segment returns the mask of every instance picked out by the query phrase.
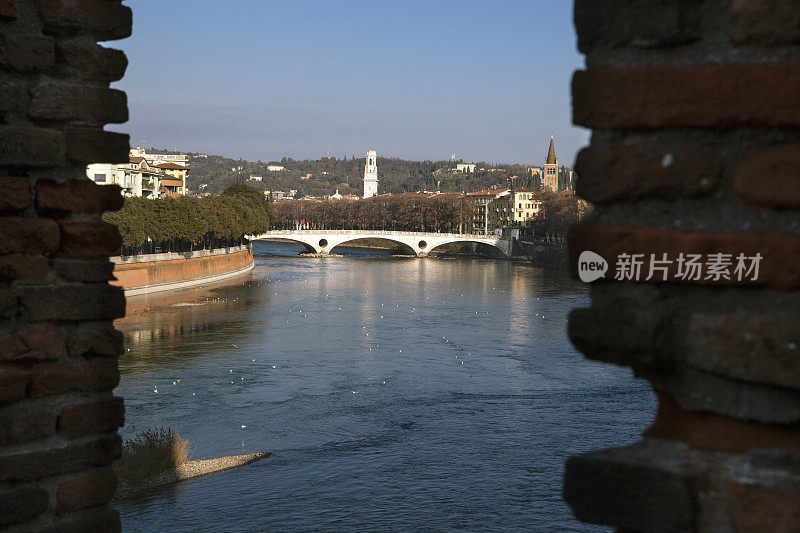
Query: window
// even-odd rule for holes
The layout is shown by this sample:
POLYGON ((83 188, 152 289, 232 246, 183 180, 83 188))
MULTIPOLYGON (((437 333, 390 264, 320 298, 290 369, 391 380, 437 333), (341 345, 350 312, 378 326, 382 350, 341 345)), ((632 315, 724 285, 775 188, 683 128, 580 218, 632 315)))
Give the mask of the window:
POLYGON ((94 174, 94 181, 97 183, 105 183, 106 181, 106 174, 96 174, 98 173, 94 174))

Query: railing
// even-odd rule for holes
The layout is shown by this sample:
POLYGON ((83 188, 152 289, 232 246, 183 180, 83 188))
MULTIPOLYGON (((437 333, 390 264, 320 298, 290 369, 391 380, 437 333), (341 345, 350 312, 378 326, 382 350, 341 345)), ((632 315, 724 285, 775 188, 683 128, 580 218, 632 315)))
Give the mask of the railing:
POLYGON ((379 235, 400 236, 410 236, 414 237, 423 236, 451 238, 463 238, 473 240, 477 239, 494 240, 504 240, 502 236, 496 235, 468 234, 439 233, 429 232, 416 232, 385 230, 323 230, 271 230, 261 235, 309 235, 324 234, 347 235, 364 235, 375 236, 379 235))

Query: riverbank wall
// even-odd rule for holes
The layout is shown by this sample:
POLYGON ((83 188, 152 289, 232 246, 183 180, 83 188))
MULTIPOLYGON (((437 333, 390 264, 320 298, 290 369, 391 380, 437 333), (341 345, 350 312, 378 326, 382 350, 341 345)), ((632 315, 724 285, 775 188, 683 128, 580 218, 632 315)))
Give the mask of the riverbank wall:
POLYGON ((248 244, 240 246, 211 250, 199 250, 190 252, 153 254, 134 256, 119 256, 109 258, 114 264, 113 272, 116 279, 109 283, 123 288, 126 296, 130 296, 190 287, 222 280, 248 272, 254 267, 252 247, 248 244))

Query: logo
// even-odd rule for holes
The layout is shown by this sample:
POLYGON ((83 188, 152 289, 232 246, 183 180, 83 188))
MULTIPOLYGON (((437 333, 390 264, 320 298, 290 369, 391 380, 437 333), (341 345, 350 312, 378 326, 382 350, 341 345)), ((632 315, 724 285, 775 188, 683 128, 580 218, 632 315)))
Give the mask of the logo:
POLYGON ((586 250, 581 253, 578 260, 578 274, 581 281, 588 283, 603 277, 608 269, 608 262, 601 256, 594 252, 586 250))

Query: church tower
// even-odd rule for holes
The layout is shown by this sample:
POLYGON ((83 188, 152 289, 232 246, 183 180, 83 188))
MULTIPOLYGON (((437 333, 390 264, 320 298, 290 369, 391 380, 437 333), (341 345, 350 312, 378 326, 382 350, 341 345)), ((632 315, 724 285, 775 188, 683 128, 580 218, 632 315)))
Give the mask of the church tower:
POLYGON ((378 182, 376 161, 377 157, 376 151, 371 150, 366 153, 366 162, 364 174, 364 193, 363 197, 366 199, 377 195, 378 191, 378 182))
POLYGON ((554 191, 559 191, 559 181, 558 177, 559 169, 558 159, 555 153, 553 137, 551 136, 549 148, 544 166, 543 189, 548 189, 554 191))

